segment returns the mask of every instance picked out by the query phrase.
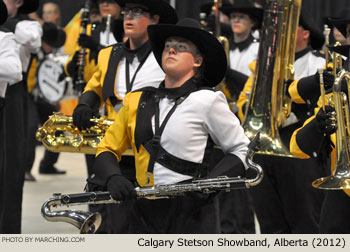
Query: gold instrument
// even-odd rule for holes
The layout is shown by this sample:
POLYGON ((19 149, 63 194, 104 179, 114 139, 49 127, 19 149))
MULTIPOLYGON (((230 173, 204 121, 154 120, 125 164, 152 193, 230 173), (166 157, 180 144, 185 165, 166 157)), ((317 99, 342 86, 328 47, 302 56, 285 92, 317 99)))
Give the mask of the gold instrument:
POLYGON ((261 39, 252 89, 245 114, 245 118, 242 125, 246 134, 250 139, 259 132, 261 133, 260 148, 258 152, 260 154, 272 155, 288 157, 294 157, 289 151, 288 147, 284 146, 280 138, 278 128, 289 115, 291 108, 291 99, 286 95, 287 89, 287 80, 292 80, 294 75, 294 68, 293 68, 295 49, 296 35, 301 6, 301 0, 269 0, 265 8, 262 28, 261 39))
POLYGON ((111 14, 109 14, 107 15, 106 26, 106 44, 108 47, 109 43, 110 32, 111 26, 111 16, 112 18, 111 14))
MULTIPOLYGON (((111 120, 107 120, 105 117, 89 119, 96 124, 88 130, 84 130, 80 131, 73 123, 72 117, 62 115, 62 113, 54 113, 44 124, 44 125, 37 130, 36 135, 37 140, 43 143, 43 144, 49 151, 56 152, 76 152, 88 154, 95 154, 97 146, 103 138, 108 128, 112 125, 113 121, 111 120)), ((133 155, 132 151, 128 149, 123 155, 133 155)))
POLYGON ((348 94, 350 94, 350 73, 343 70, 338 74, 338 76, 335 80, 333 87, 333 101, 335 106, 337 127, 336 134, 336 153, 335 168, 331 176, 326 177, 315 180, 312 184, 314 187, 320 189, 333 190, 350 189, 350 145, 349 140, 350 134, 349 111, 349 107, 346 95, 342 92, 341 87, 341 83, 344 78, 346 79, 348 90, 348 94))
MULTIPOLYGON (((214 3, 212 7, 212 12, 215 18, 215 25, 213 33, 222 45, 224 49, 226 56, 227 62, 227 66, 230 67, 229 47, 229 43, 228 39, 224 36, 221 35, 220 13, 220 8, 222 5, 222 0, 214 0, 214 3)), ((224 93, 230 108, 235 114, 238 110, 236 103, 236 101, 237 97, 232 97, 229 91, 226 86, 226 79, 224 78, 219 84, 215 86, 215 89, 224 93)))
POLYGON ((325 24, 324 27, 324 31, 323 33, 325 37, 325 46, 324 44, 325 48, 324 50, 325 54, 326 65, 328 68, 329 58, 329 52, 330 54, 329 50, 328 45, 329 47, 329 37, 331 30, 328 26, 328 25, 325 24))
MULTIPOLYGON (((257 174, 255 178, 251 179, 236 177, 231 177, 223 176, 215 178, 203 179, 196 179, 191 182, 192 183, 164 185, 157 185, 150 187, 139 187, 135 188, 138 199, 143 198, 152 200, 177 197, 186 195, 186 193, 193 192, 207 194, 219 191, 226 191, 228 192, 233 189, 249 188, 260 183, 263 177, 263 171, 261 167, 252 161, 256 150, 256 147, 259 143, 259 133, 250 144, 246 158, 246 162, 249 167, 255 170, 257 174)), ((92 192, 62 195, 60 194, 54 194, 54 197, 45 202, 42 206, 41 212, 43 217, 49 221, 56 222, 60 221, 69 223, 79 228, 80 233, 95 233, 101 222, 101 217, 99 213, 94 213, 72 210, 56 211, 52 212, 50 207, 64 206, 68 207, 73 205, 92 204, 103 204, 120 203, 113 199, 108 191, 100 192, 92 192)))

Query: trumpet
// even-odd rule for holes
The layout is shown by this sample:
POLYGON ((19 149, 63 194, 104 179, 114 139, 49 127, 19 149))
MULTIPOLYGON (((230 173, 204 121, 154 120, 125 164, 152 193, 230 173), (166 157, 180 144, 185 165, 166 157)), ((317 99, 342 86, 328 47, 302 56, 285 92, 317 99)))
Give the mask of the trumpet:
MULTIPOLYGON (((163 185, 157 185, 150 187, 139 187, 135 188, 138 200, 142 198, 151 200, 172 198, 186 195, 186 193, 193 192, 208 194, 220 191, 226 191, 228 192, 234 189, 250 188, 257 185, 262 181, 263 173, 261 166, 253 162, 253 157, 256 151, 256 147, 259 143, 259 138, 260 134, 258 134, 250 144, 246 158, 246 162, 248 166, 256 171, 256 177, 250 179, 238 177, 232 177, 222 176, 214 178, 202 179, 195 179, 190 183, 163 185)), ((106 191, 101 191, 99 192, 91 192, 72 194, 67 194, 63 195, 59 194, 54 194, 54 198, 48 199, 42 206, 41 211, 42 217, 49 221, 56 222, 60 221, 69 223, 77 227, 82 234, 91 233, 95 233, 99 227, 102 219, 100 213, 94 213, 74 210, 70 211, 66 210, 62 211, 51 211, 51 207, 64 206, 68 207, 73 205, 92 204, 104 204, 121 203, 112 198, 110 192, 106 191)))
MULTIPOLYGON (((343 69, 338 75, 334 82, 333 89, 333 99, 335 107, 336 115, 336 124, 337 128, 336 133, 336 154, 335 167, 333 171, 331 176, 320 178, 314 181, 312 184, 314 187, 320 189, 333 190, 350 189, 350 145, 349 141, 350 133, 349 108, 348 101, 346 95, 342 92, 341 87, 341 83, 344 78, 347 82, 348 94, 350 94, 350 73, 343 69)), ((325 99, 322 96, 321 99, 325 99)))

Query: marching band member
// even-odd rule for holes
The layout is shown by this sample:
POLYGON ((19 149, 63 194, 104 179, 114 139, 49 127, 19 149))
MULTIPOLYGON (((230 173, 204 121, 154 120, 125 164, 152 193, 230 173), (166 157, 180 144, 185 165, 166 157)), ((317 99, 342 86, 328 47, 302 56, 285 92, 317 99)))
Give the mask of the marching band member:
MULTIPOLYGON (((35 181, 34 176, 30 173, 35 159, 35 149, 37 141, 35 135, 39 124, 44 124, 45 122, 52 113, 59 111, 58 101, 56 104, 50 102, 43 97, 42 93, 40 93, 37 83, 37 71, 41 63, 46 59, 49 54, 53 53, 64 45, 66 37, 64 30, 60 28, 55 23, 43 22, 43 28, 42 45, 39 52, 33 56, 28 73, 27 83, 28 89, 28 98, 27 102, 28 114, 28 127, 27 136, 28 138, 26 151, 25 174, 25 181, 35 181)), ((53 165, 58 161, 59 153, 52 152, 45 150, 44 156, 39 165, 39 174, 48 174, 52 175, 59 174, 65 174, 67 171, 58 169, 53 165)))
POLYGON ((127 200, 123 203, 129 206, 129 227, 131 233, 216 233, 220 232, 216 197, 202 197, 198 195, 156 200, 140 199, 136 201, 127 201, 136 197, 133 183, 123 175, 123 167, 119 165, 121 155, 126 148, 131 147, 135 156, 137 182, 139 186, 179 183, 204 176, 215 177, 222 175, 232 176, 243 175, 245 171, 245 158, 249 141, 245 135, 239 121, 231 111, 223 93, 214 91, 211 87, 216 86, 222 79, 226 71, 226 55, 220 42, 211 34, 201 29, 199 22, 188 18, 180 20, 176 25, 167 24, 149 25, 148 32, 155 57, 167 75, 158 88, 150 87, 129 93, 125 96, 125 104, 115 118, 115 122, 107 132, 97 151, 97 157, 94 167, 94 174, 89 178, 89 182, 107 188, 115 200, 127 200), (219 145, 226 155, 215 168, 209 169, 208 157, 213 148, 213 143, 219 145))
MULTIPOLYGON (((105 109, 108 119, 114 119, 117 113, 122 106, 125 94, 133 90, 141 88, 145 86, 158 86, 160 82, 164 77, 164 73, 157 63, 152 52, 148 39, 147 28, 149 24, 164 23, 174 23, 178 20, 175 10, 168 4, 161 0, 128 0, 126 1, 117 1, 122 8, 122 13, 124 20, 124 32, 128 39, 125 43, 119 43, 101 50, 98 57, 98 61, 97 70, 88 83, 73 114, 73 120, 74 124, 83 129, 88 128, 92 126, 90 119, 96 114, 98 109, 101 104, 105 104, 105 109)), ((121 165, 125 167, 131 177, 135 177, 134 158, 130 156, 124 156, 121 165)), ((125 219, 121 218, 119 226, 124 230, 118 230, 112 232, 125 232, 125 228, 122 227, 121 223, 125 223, 125 219)), ((111 208, 122 208, 117 206, 107 206, 111 208)), ((91 168, 89 168, 89 174, 91 174, 91 168)), ((119 212, 123 210, 113 210, 119 212)))
MULTIPOLYGON (((325 112, 322 108, 322 98, 321 96, 318 102, 318 106, 315 110, 314 115, 307 120, 302 127, 298 129, 293 133, 290 144, 290 150, 297 157, 305 159, 316 159, 323 163, 330 155, 332 162, 332 172, 335 168, 334 166, 336 158, 334 145, 335 146, 337 140, 335 135, 336 129, 333 124, 333 122, 330 118, 335 109, 327 104, 328 98, 332 93, 327 92, 325 100, 325 112)), ((323 206, 322 207, 320 225, 320 233, 350 233, 350 222, 348 216, 350 208, 350 189, 344 189, 344 191, 340 190, 327 190, 323 206)), ((348 45, 347 45, 332 48, 346 57, 349 63, 350 48, 350 15, 346 17, 330 20, 340 32, 346 37, 348 45)), ((347 63, 344 65, 346 70, 350 70, 347 63)), ((343 91, 347 94, 347 88, 343 91)), ((332 88, 331 84, 328 88, 332 88)), ((314 167, 308 167, 311 169, 314 167)))
MULTIPOLYGON (((326 168, 320 164, 315 160, 303 160, 295 158, 284 157, 265 155, 255 155, 255 161, 263 166, 265 174, 263 181, 257 186, 251 189, 255 211, 260 225, 261 233, 317 233, 319 229, 320 210, 324 196, 322 192, 318 191, 311 186, 311 182, 317 178, 323 175, 326 168)), ((297 30, 295 62, 294 63, 296 78, 314 74, 318 68, 322 68, 325 63, 324 58, 317 57, 312 53, 311 48, 315 50, 321 49, 324 41, 324 36, 305 9, 302 9, 299 21, 299 26, 297 30)), ((292 103, 292 111, 291 115, 279 129, 279 133, 284 144, 288 147, 291 136, 295 129, 299 128, 308 116, 309 108, 304 104, 298 104, 292 103)), ((253 79, 253 75, 251 75, 246 84, 244 89, 239 98, 237 104, 240 109, 239 115, 243 121, 244 104, 246 103, 246 92, 250 92, 253 79)), ((254 63, 249 67, 255 68, 254 63)))
MULTIPOLYGON (((320 95, 320 77, 318 71, 313 67, 315 74, 310 76, 299 79, 293 81, 288 90, 290 95, 294 102, 302 104, 307 104, 312 110, 317 104, 317 102, 320 95)), ((332 68, 333 68, 332 64, 329 64, 327 70, 325 66, 324 68, 323 75, 323 79, 326 90, 327 89, 331 88, 334 82, 334 76, 332 72, 332 68)), ((348 18, 350 15, 350 10, 343 10, 338 14, 338 18, 341 20, 348 18)), ((343 37, 346 44, 346 36, 345 39, 343 35, 340 31, 341 36, 337 36, 338 38, 343 37)), ((335 26, 332 30, 338 30, 335 26)))
MULTIPOLYGON (((248 68, 249 63, 255 60, 258 54, 259 42, 252 37, 252 32, 261 27, 263 15, 263 10, 255 7, 253 3, 249 0, 234 1, 234 4, 222 6, 222 10, 226 15, 230 17, 231 27, 233 35, 229 42, 230 47, 229 54, 229 66, 225 78, 226 88, 228 89, 233 101, 236 101, 247 79, 251 72, 248 68)), ((244 189, 242 190, 234 190, 228 193, 219 193, 220 215, 222 233, 255 233, 255 228, 254 211, 250 191, 244 189)), ((220 149, 215 149, 213 159, 218 161, 224 156, 220 149)))
MULTIPOLYGON (((118 42, 122 42, 123 36, 122 20, 120 18, 120 6, 117 0, 92 0, 91 3, 94 6, 98 6, 99 12, 103 21, 87 25, 87 34, 80 34, 78 41, 78 45, 65 66, 66 74, 72 77, 74 83, 78 73, 79 64, 78 63, 81 56, 80 50, 85 47, 86 49, 84 72, 84 80, 86 84, 97 69, 97 60, 99 51, 105 47, 112 45, 118 42), (107 34, 106 26, 108 15, 111 15, 111 30, 110 34, 107 34)), ((84 90, 85 84, 81 87, 75 87, 84 90)))
MULTIPOLYGON (((1 25, 6 22, 7 16, 7 10, 6 6, 2 0, 0 0, 0 140, 0 186, 1 192, 3 192, 5 183, 3 183, 4 180, 5 162, 4 162, 6 154, 6 121, 5 123, 6 116, 5 112, 6 94, 7 89, 9 84, 13 84, 18 82, 22 80, 22 71, 21 64, 19 56, 19 47, 15 39, 14 34, 5 29, 1 25)), ((5 204, 5 198, 0 195, 0 233, 2 233, 2 220, 3 212, 5 204)))
MULTIPOLYGON (((7 176, 0 183, 2 185, 1 196, 1 203, 2 211, 0 215, 0 233, 21 233, 21 216, 22 198, 24 179, 24 160, 26 141, 25 134, 27 125, 26 108, 27 93, 25 80, 12 85, 7 88, 5 102, 6 102, 5 111, 6 135, 5 147, 6 151, 4 174, 7 176)), ((16 41, 20 47, 20 58, 22 67, 22 71, 26 74, 30 59, 30 54, 37 52, 41 45, 41 39, 42 31, 40 23, 34 21, 24 20, 21 15, 30 13, 34 11, 38 8, 38 0, 4 0, 8 13, 9 17, 4 25, 7 28, 15 34, 16 41)))

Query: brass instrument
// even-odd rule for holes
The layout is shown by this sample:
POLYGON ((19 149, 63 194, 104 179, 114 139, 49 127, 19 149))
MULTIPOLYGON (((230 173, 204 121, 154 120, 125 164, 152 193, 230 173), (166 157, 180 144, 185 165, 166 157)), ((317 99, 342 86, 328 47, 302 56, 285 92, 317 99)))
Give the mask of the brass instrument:
POLYGON ((296 34, 301 6, 301 0, 269 0, 265 8, 262 28, 261 39, 257 61, 257 67, 254 74, 254 79, 250 99, 246 108, 245 117, 242 125, 246 134, 250 139, 259 132, 261 133, 261 144, 258 153, 262 154, 289 157, 294 157, 289 151, 288 147, 284 146, 280 138, 278 128, 289 114, 291 109, 291 103, 290 99, 286 94, 287 90, 287 80, 293 79, 294 71, 293 67, 295 50, 296 34))
POLYGON ((336 153, 335 168, 331 176, 320 178, 314 181, 312 184, 314 187, 320 189, 333 190, 350 189, 350 149, 349 140, 350 134, 349 111, 349 107, 346 95, 342 92, 341 87, 341 83, 344 78, 346 79, 348 90, 348 94, 350 94, 350 73, 343 69, 335 80, 333 87, 333 99, 335 107, 336 115, 337 128, 336 133, 336 153))
POLYGON ((321 69, 318 69, 319 78, 320 82, 320 92, 321 96, 322 108, 324 112, 326 111, 325 108, 325 90, 323 76, 323 71, 325 70, 321 69))
POLYGON ((106 22, 106 44, 108 47, 109 43, 110 32, 111 24, 111 14, 108 14, 106 22))
POLYGON ((330 54, 329 50, 328 45, 329 47, 329 37, 331 30, 328 26, 328 25, 325 24, 324 27, 324 31, 323 33, 325 37, 325 50, 324 48, 325 55, 326 65, 328 68, 329 58, 329 52, 330 54))
MULTIPOLYGON (((144 198, 152 200, 169 198, 183 196, 190 192, 195 192, 207 194, 223 190, 228 192, 233 189, 249 188, 260 183, 263 177, 263 171, 261 167, 252 161, 254 155, 259 141, 259 133, 250 144, 246 158, 246 162, 248 166, 256 171, 257 173, 256 177, 252 179, 237 177, 231 177, 223 176, 215 178, 203 179, 196 179, 191 182, 193 183, 162 185, 157 185, 150 187, 139 187, 135 188, 137 198, 144 198)), ((54 197, 45 202, 42 206, 41 212, 43 217, 49 221, 56 222, 60 221, 67 222, 79 228, 80 233, 95 233, 101 222, 101 217, 99 213, 93 213, 73 210, 69 212, 68 210, 51 212, 51 207, 64 206, 68 207, 73 205, 92 204, 103 204, 120 203, 113 199, 108 191, 104 192, 92 192, 73 194, 68 194, 64 195, 58 194, 54 194, 54 197)))
MULTIPOLYGON (((44 124, 44 125, 37 130, 36 135, 37 140, 43 143, 43 144, 49 151, 56 152, 76 152, 90 154, 95 154, 97 146, 103 138, 108 128, 113 124, 113 120, 107 120, 105 117, 89 119, 96 124, 88 130, 84 130, 80 131, 73 123, 72 117, 62 115, 62 113, 54 113, 44 124)), ((122 155, 133 155, 132 151, 129 149, 122 155)))
MULTIPOLYGON (((84 77, 84 70, 86 63, 86 58, 85 60, 86 52, 86 48, 82 48, 79 52, 78 69, 77 76, 74 81, 74 89, 76 93, 80 95, 83 90, 85 84, 84 77)), ((90 21, 90 16, 89 18, 90 12, 90 1, 86 1, 84 8, 82 10, 81 21, 81 25, 82 29, 81 34, 87 34, 87 27, 90 21)))
MULTIPOLYGON (((226 56, 227 62, 227 66, 230 67, 229 47, 229 43, 228 39, 224 36, 221 35, 220 13, 220 8, 222 5, 222 0, 214 0, 214 3, 212 7, 212 12, 215 18, 215 26, 213 32, 213 33, 222 45, 224 49, 226 56)), ((236 103, 236 101, 237 97, 231 97, 231 95, 229 91, 226 86, 226 79, 224 78, 219 84, 215 86, 215 90, 221 91, 224 93, 230 108, 235 114, 238 110, 236 103)))

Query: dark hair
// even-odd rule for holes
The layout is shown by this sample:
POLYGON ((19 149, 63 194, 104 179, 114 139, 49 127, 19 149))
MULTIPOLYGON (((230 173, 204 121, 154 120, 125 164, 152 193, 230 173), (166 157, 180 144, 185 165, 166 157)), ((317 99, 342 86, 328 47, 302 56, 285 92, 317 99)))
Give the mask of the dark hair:
MULTIPOLYGON (((193 76, 193 80, 195 83, 199 83, 203 81, 204 80, 203 75, 204 77, 204 69, 205 69, 204 65, 205 63, 203 59, 201 66, 195 69, 195 75, 193 76)), ((204 56, 202 56, 202 54, 198 49, 196 45, 196 51, 197 49, 196 55, 194 57, 200 56, 200 57, 204 58, 204 56)))

